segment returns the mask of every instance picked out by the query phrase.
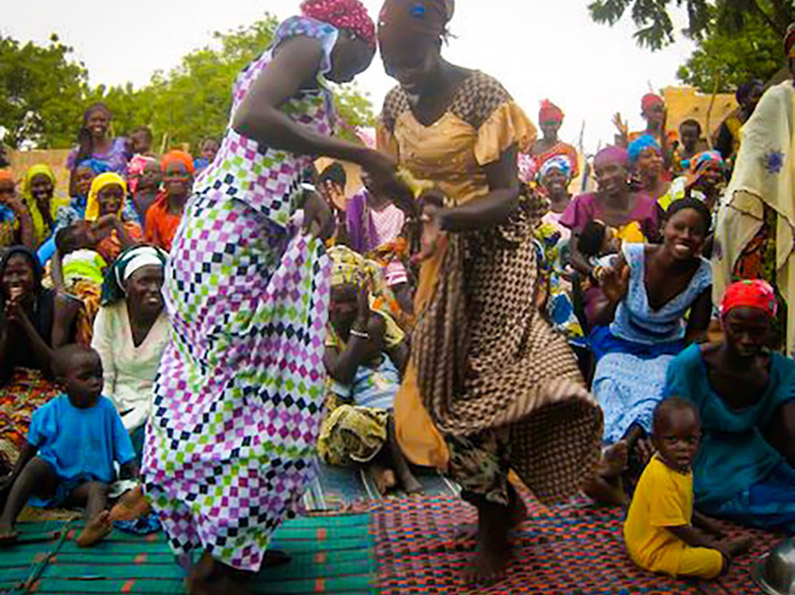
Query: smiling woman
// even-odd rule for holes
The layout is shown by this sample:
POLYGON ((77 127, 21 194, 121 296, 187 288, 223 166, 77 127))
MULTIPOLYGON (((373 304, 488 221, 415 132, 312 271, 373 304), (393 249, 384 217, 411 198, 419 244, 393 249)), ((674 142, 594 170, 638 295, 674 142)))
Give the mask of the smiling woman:
POLYGON ((182 219, 184 208, 192 190, 195 168, 193 158, 185 152, 174 150, 163 156, 162 165, 164 188, 153 205, 149 209, 146 216, 145 229, 145 241, 170 252, 175 234, 182 219))
POLYGON ((124 175, 126 173, 128 157, 124 138, 112 138, 109 133, 113 114, 104 103, 95 103, 87 108, 84 114, 83 124, 78 134, 78 146, 70 154, 67 160, 67 167, 72 173, 70 180, 70 191, 74 189, 74 178, 75 168, 85 161, 93 159, 102 162, 107 166, 107 170, 124 175))

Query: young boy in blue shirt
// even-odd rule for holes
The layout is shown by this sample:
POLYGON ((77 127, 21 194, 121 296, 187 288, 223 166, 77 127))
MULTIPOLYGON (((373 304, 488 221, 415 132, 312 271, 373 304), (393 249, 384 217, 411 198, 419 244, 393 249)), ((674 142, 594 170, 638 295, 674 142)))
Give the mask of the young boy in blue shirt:
POLYGON ((54 371, 65 392, 35 411, 30 424, 27 443, 10 475, 0 481, 0 494, 6 491, 7 497, 0 521, 0 545, 12 543, 18 538, 13 524, 27 502, 37 507, 85 506, 86 526, 76 541, 82 547, 92 545, 106 536, 113 529, 107 505, 108 486, 115 480, 114 460, 121 465, 121 478, 137 477, 138 470, 133 446, 113 403, 101 395, 103 384, 102 363, 96 351, 79 345, 69 345, 55 352, 54 371))

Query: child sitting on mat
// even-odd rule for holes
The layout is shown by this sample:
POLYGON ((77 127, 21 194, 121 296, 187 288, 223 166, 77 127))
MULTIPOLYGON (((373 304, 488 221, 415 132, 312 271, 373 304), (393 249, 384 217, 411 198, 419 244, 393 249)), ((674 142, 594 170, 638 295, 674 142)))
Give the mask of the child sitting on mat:
POLYGON ((655 409, 652 424, 652 442, 657 451, 642 474, 635 491, 624 525, 624 535, 627 551, 634 562, 642 568, 675 577, 714 578, 725 572, 732 558, 747 551, 750 546, 750 539, 727 540, 717 525, 709 519, 693 511, 693 477, 691 465, 699 446, 701 428, 698 410, 691 401, 672 396, 660 403, 655 409))
POLYGON ((66 391, 34 412, 29 429, 28 440, 11 474, 0 482, 0 501, 4 492, 8 493, 0 521, 0 545, 13 543, 18 536, 14 528, 17 517, 27 502, 36 507, 85 506, 86 526, 76 541, 79 546, 87 547, 101 540, 113 529, 110 514, 106 509, 109 484, 115 480, 114 461, 121 464, 121 478, 137 477, 138 471, 135 454, 130 438, 113 403, 101 395, 103 384, 102 364, 97 351, 78 345, 69 345, 58 350, 54 357, 54 369, 59 382, 66 391))

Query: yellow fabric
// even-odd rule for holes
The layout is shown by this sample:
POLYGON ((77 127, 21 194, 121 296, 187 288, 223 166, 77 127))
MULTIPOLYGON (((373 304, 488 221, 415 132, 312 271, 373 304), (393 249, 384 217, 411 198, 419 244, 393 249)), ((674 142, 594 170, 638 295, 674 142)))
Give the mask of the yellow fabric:
MULTIPOLYGON (((395 156, 401 168, 407 169, 414 178, 431 182, 441 190, 453 205, 459 205, 485 195, 490 191, 483 166, 498 160, 502 152, 516 144, 520 151, 527 151, 535 141, 536 129, 518 105, 510 100, 498 107, 481 127, 477 130, 468 123, 449 111, 431 126, 423 126, 408 109, 397 118, 393 135, 383 128, 378 131, 379 148, 395 156)), ((409 460, 418 465, 446 468, 449 460, 449 452, 446 444, 423 405, 418 386, 416 368, 413 360, 409 365, 395 401, 396 436, 401 448, 409 460)), ((444 258, 446 245, 442 240, 433 256, 422 264, 415 300, 415 312, 421 312, 433 295, 444 258)))
POLYGON ((735 156, 738 153, 741 145, 741 132, 743 124, 739 117, 734 115, 726 119, 725 123, 731 134, 733 139, 733 148, 735 156))
MULTIPOLYGON (((107 186, 114 185, 118 185, 122 187, 125 197, 127 193, 127 185, 125 180, 117 174, 112 172, 107 172, 95 177, 92 182, 87 201, 85 216, 85 221, 95 221, 99 216, 99 202, 98 195, 101 190, 107 186)), ((120 218, 124 205, 124 201, 122 201, 117 214, 120 218)))
POLYGON ((644 235, 639 222, 633 221, 617 229, 617 236, 622 242, 631 243, 646 243, 647 239, 644 235))
POLYGON ((692 472, 685 474, 676 472, 665 464, 656 454, 645 469, 638 483, 624 523, 624 536, 627 550, 630 556, 637 565, 648 570, 665 573, 672 576, 677 576, 685 544, 665 528, 690 525, 693 511, 693 479, 692 472))
POLYGON ((718 577, 723 569, 723 556, 718 550, 706 548, 685 546, 681 554, 677 576, 699 578, 708 580, 718 577))
POLYGON ((513 102, 506 102, 497 108, 485 123, 477 130, 449 110, 432 126, 426 127, 417 121, 410 110, 406 110, 397 118, 393 136, 382 128, 378 134, 379 148, 396 156, 401 167, 407 169, 416 179, 432 181, 455 204, 462 204, 474 198, 488 193, 488 183, 483 166, 499 159, 501 153, 515 143, 520 151, 526 151, 535 141, 536 129, 518 105, 513 102))
POLYGON ((317 445, 319 458, 329 465, 340 466, 367 463, 377 456, 387 439, 388 411, 342 404, 336 396, 331 395, 327 402, 327 409, 331 411, 322 422, 317 445))
MULTIPOLYGON (((734 174, 727 190, 725 202, 720 207, 715 235, 717 243, 713 258, 713 303, 720 303, 726 289, 734 280, 732 276, 737 262, 749 242, 756 236, 764 223, 764 205, 772 208, 778 215, 775 233, 777 277, 776 284, 784 299, 791 308, 795 294, 795 255, 793 251, 795 239, 795 114, 795 94, 790 80, 770 89, 764 94, 755 111, 742 130, 742 142, 735 166, 734 174)), ((795 323, 791 316, 787 326, 786 353, 792 356, 795 351, 795 323)))
MULTIPOLYGON (((33 178, 39 175, 44 175, 48 177, 53 184, 54 190, 57 186, 57 180, 55 175, 51 168, 45 164, 37 164, 28 169, 24 178, 22 188, 22 197, 29 210, 33 224, 34 236, 37 244, 41 244, 51 236, 51 230, 45 228, 44 219, 32 194, 31 185, 33 178)), ((50 203, 50 214, 53 221, 55 220, 58 209, 63 206, 68 206, 69 202, 67 199, 57 197, 54 195, 50 203)))

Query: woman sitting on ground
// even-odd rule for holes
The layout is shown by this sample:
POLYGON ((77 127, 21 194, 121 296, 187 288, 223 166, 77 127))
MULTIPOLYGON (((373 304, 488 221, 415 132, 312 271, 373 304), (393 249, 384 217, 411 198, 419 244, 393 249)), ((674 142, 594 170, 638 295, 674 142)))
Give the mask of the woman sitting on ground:
POLYGON ((35 248, 35 238, 33 224, 30 213, 24 202, 19 199, 16 192, 16 184, 10 170, 0 170, 0 249, 16 245, 22 245, 31 249, 35 248))
POLYGON ((332 263, 330 319, 324 361, 330 377, 328 414, 321 427, 318 449, 321 459, 331 465, 365 464, 380 493, 385 493, 399 482, 407 493, 415 493, 421 489, 396 441, 393 411, 395 397, 408 360, 407 338, 390 313, 399 313, 399 307, 382 277, 379 266, 346 247, 336 246, 329 251, 332 263))
POLYGON ((720 343, 692 345, 673 360, 668 368, 665 392, 693 400, 700 412, 704 434, 701 447, 694 462, 695 506, 706 514, 765 529, 783 529, 792 534, 795 529, 795 362, 768 349, 778 304, 773 288, 763 280, 738 282, 728 288, 720 309, 724 338, 720 343))
POLYGON ((167 252, 171 252, 172 242, 175 234, 181 220, 186 203, 191 194, 195 169, 193 159, 189 154, 182 151, 174 150, 165 155, 162 160, 162 166, 164 190, 147 212, 145 224, 145 239, 147 243, 158 246, 167 252))
POLYGON ((7 249, 0 261, 0 388, 0 455, 4 455, 11 462, 15 461, 25 441, 31 414, 34 410, 48 401, 58 393, 57 387, 46 379, 52 379, 51 364, 54 350, 74 340, 74 322, 80 307, 80 302, 44 288, 41 283, 43 271, 33 253, 20 245, 7 249))
POLYGON ((124 252, 107 271, 102 296, 102 305, 95 320, 91 346, 98 352, 102 360, 104 379, 104 395, 111 399, 122 417, 123 425, 131 435, 136 454, 141 460, 145 425, 150 413, 153 385, 161 357, 168 343, 170 328, 161 292, 167 255, 160 248, 149 246, 137 246, 124 252))
POLYGON ((28 169, 22 184, 22 196, 30 212, 33 223, 36 245, 40 246, 51 237, 55 230, 57 212, 59 208, 66 205, 67 201, 54 198, 57 180, 53 170, 46 164, 37 164, 28 169))
POLYGON ((596 320, 600 325, 593 330, 590 340, 597 362, 593 383, 593 391, 604 413, 604 442, 612 447, 606 451, 600 476, 609 478, 613 488, 613 501, 624 502, 624 495, 619 482, 629 452, 636 447, 642 464, 650 454, 647 438, 654 409, 662 399, 667 366, 689 343, 704 337, 711 317, 711 270, 709 262, 700 256, 711 221, 711 215, 702 202, 692 199, 682 199, 671 206, 663 227, 663 244, 624 244, 616 266, 604 268, 598 277, 608 302, 597 314, 596 320))
MULTIPOLYGON (((629 158, 626 150, 615 147, 606 147, 595 156, 593 165, 598 188, 596 192, 578 196, 570 203, 559 222, 572 231, 572 238, 569 243, 569 260, 572 268, 587 279, 593 276, 594 266, 578 250, 579 238, 587 224, 595 220, 600 220, 608 226, 618 230, 618 239, 627 242, 654 242, 659 234, 658 214, 655 202, 646 192, 634 192, 630 185, 629 158)), ((596 310, 606 302, 600 288, 592 288, 584 296, 584 316, 592 326, 596 310)))

